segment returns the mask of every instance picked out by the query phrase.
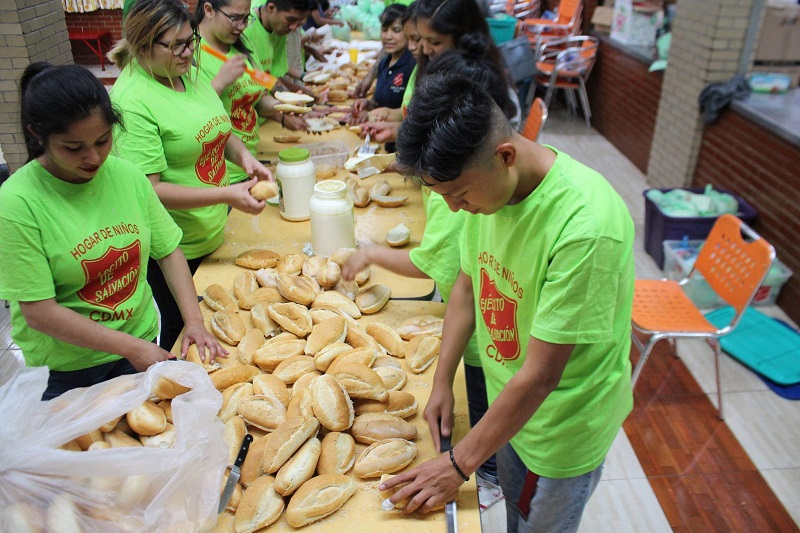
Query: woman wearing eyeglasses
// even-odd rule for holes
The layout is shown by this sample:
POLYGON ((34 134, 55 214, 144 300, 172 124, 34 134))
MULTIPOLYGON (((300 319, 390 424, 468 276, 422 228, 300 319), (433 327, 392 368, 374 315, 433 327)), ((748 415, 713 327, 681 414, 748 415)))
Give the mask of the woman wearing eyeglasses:
MULTIPOLYGON (((108 55, 122 71, 111 93, 112 100, 123 114, 127 128, 114 145, 118 155, 136 164, 150 179, 159 198, 183 232, 180 246, 188 260, 193 274, 203 258, 221 245, 229 205, 246 213, 259 214, 266 202, 254 200, 248 190, 259 179, 272 179, 271 173, 257 161, 240 139, 231 135, 231 120, 210 84, 198 79, 192 62, 199 39, 192 17, 180 0, 138 0, 125 21, 125 36, 108 55), (238 165, 251 179, 233 185, 229 184, 226 159, 238 165)), ((172 347, 184 324, 160 268, 151 260, 148 276, 161 316, 161 334, 159 344, 167 350, 172 347)))
MULTIPOLYGON (((198 66, 200 78, 209 82, 219 96, 230 117, 234 135, 241 139, 254 155, 259 141, 259 116, 281 120, 280 113, 274 111, 274 105, 278 103, 263 86, 255 82, 245 71, 246 66, 260 71, 259 56, 243 35, 244 29, 251 24, 254 18, 250 11, 251 0, 201 0, 196 7, 195 18, 201 38, 200 62, 198 66), (223 61, 208 51, 208 47, 227 56, 227 61, 223 61)), ((229 167, 229 174, 232 184, 248 178, 247 173, 232 163, 229 167)), ((298 123, 284 119, 283 124, 291 129, 304 129, 308 126, 301 117, 298 123)))

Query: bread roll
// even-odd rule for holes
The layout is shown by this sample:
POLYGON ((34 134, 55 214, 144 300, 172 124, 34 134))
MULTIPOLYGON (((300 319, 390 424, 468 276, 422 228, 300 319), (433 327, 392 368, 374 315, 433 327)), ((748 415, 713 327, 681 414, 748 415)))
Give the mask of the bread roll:
POLYGON ((219 417, 224 423, 237 415, 239 402, 254 395, 254 388, 252 384, 248 382, 240 382, 232 385, 226 388, 222 393, 223 402, 219 412, 219 417))
POLYGON ((256 279, 260 286, 264 287, 273 288, 277 289, 277 281, 278 271, 274 268, 263 268, 255 271, 256 279))
POLYGON ((334 287, 335 291, 339 292, 349 299, 354 301, 356 296, 359 291, 359 286, 355 280, 347 281, 342 278, 341 277, 334 287))
POLYGON ((299 141, 301 137, 298 135, 273 135, 273 140, 278 143, 294 143, 299 141))
POLYGON ((297 355, 288 358, 283 361, 273 370, 273 374, 288 384, 292 384, 303 375, 308 372, 317 371, 312 357, 303 355, 297 355))
POLYGON ((387 196, 391 191, 391 186, 386 179, 383 179, 374 183, 370 189, 370 197, 381 196, 387 196))
POLYGON ((349 325, 345 341, 346 342, 355 348, 372 347, 382 352, 382 349, 375 339, 368 334, 362 328, 357 325, 349 325))
POLYGON ((217 284, 212 284, 207 287, 203 294, 203 300, 210 308, 216 311, 230 311, 234 312, 238 309, 232 296, 221 286, 217 284))
POLYGON ((101 432, 106 433, 110 432, 115 429, 118 422, 122 419, 124 415, 120 415, 120 416, 115 418, 104 424, 99 428, 101 432))
POLYGON ((248 270, 238 273, 234 280, 234 295, 237 300, 256 290, 259 286, 253 271, 248 270))
POLYGON ((314 418, 313 407, 313 400, 311 392, 309 388, 302 388, 295 391, 293 386, 292 396, 288 407, 287 408, 287 418, 293 417, 314 418))
POLYGON ((379 375, 388 391, 399 391, 404 387, 407 381, 407 373, 402 368, 390 367, 380 367, 372 369, 379 375))
POLYGON ((174 422, 172 412, 171 400, 162 400, 156 404, 164 411, 166 416, 167 422, 172 423, 174 422))
POLYGON ((272 434, 268 433, 261 437, 255 437, 250 446, 244 462, 241 467, 240 474, 240 478, 239 482, 243 487, 248 488, 250 483, 263 475, 261 467, 264 451, 272 434))
POLYGON ((350 96, 347 91, 341 90, 332 90, 328 92, 328 102, 334 103, 335 102, 344 102, 348 100, 350 96))
POLYGON ((316 278, 317 274, 323 269, 328 262, 328 259, 325 257, 317 255, 309 258, 303 263, 302 270, 302 275, 311 278, 316 278))
POLYGON ((189 388, 179 384, 167 378, 159 377, 156 382, 152 391, 153 395, 162 400, 170 400, 190 390, 189 388))
POLYGON ((301 389, 306 388, 310 388, 311 383, 315 379, 323 374, 317 370, 307 372, 301 376, 292 384, 291 388, 291 392, 293 395, 300 391, 301 389))
POLYGON ((270 250, 260 249, 252 249, 244 252, 238 255, 233 262, 237 265, 255 270, 275 267, 280 259, 280 255, 270 250))
POLYGON ((239 342, 246 332, 246 326, 236 312, 226 311, 218 311, 211 317, 211 330, 218 338, 231 345, 236 346, 239 342))
POLYGON ((282 362, 292 357, 303 354, 306 341, 302 339, 290 340, 272 343, 268 342, 253 354, 253 362, 259 367, 269 372, 273 372, 282 362))
POLYGON ((265 449, 262 462, 262 470, 269 474, 277 472, 280 468, 302 445, 305 441, 316 434, 320 423, 314 418, 290 417, 278 426, 273 433, 265 449))
POLYGON ((286 420, 287 409, 278 399, 271 395, 255 395, 244 399, 238 404, 237 412, 247 424, 268 432, 274 430, 286 420))
POLYGON ((235 384, 245 382, 251 382, 253 378, 260 373, 259 369, 253 366, 243 365, 236 366, 222 369, 216 371, 209 376, 216 389, 222 391, 235 384))
POLYGON ((386 413, 406 418, 413 416, 417 412, 418 406, 416 398, 412 393, 401 391, 389 391, 387 402, 381 402, 374 400, 356 400, 354 403, 354 410, 356 415, 361 415, 367 413, 386 413))
POLYGON ((98 442, 104 442, 103 433, 100 429, 96 429, 87 434, 78 437, 74 440, 77 443, 81 450, 86 451, 93 443, 98 442))
POLYGON ((299 105, 283 103, 279 103, 274 106, 275 110, 280 112, 287 113, 304 114, 310 112, 312 108, 299 105))
POLYGON ((145 401, 139 406, 126 414, 126 421, 134 431, 140 435, 155 435, 164 431, 167 425, 166 416, 163 410, 153 403, 149 401, 145 401))
POLYGON ((314 380, 310 387, 312 398, 312 406, 314 414, 319 421, 321 426, 331 431, 344 431, 352 425, 354 418, 354 409, 350 398, 344 387, 332 375, 323 375, 314 380))
POLYGON ((361 318, 361 311, 353 300, 339 292, 335 291, 325 291, 317 295, 311 305, 312 309, 328 308, 333 309, 338 309, 355 319, 361 318))
POLYGON ((337 173, 337 167, 333 165, 324 163, 316 164, 315 173, 317 180, 325 180, 334 177, 337 173))
POLYGON ((279 274, 277 280, 278 290, 283 297, 288 300, 306 306, 311 305, 317 295, 320 291, 318 284, 310 278, 300 276, 285 274, 279 274))
POLYGON ((338 316, 343 316, 343 313, 340 313, 335 310, 327 308, 319 308, 315 309, 313 308, 309 310, 309 312, 312 318, 312 323, 315 325, 325 320, 338 316))
POLYGON ((262 303, 257 303, 251 310, 250 315, 251 321, 255 327, 261 331, 265 338, 269 338, 278 335, 281 331, 280 326, 268 315, 266 306, 262 303))
POLYGON ((351 398, 373 399, 385 402, 388 398, 388 392, 381 379, 372 369, 361 363, 342 363, 333 375, 344 387, 351 398))
POLYGON ((407 359, 409 367, 414 373, 422 373, 427 367, 431 365, 439 353, 441 345, 441 340, 437 337, 425 337, 418 343, 414 352, 407 359))
POLYGON ((349 345, 343 342, 334 342, 324 347, 317 352, 314 357, 315 365, 317 369, 323 372, 327 371, 331 363, 343 354, 353 351, 353 348, 349 345))
POLYGON ((269 395, 274 397, 285 406, 288 406, 289 400, 289 392, 284 382, 277 377, 270 374, 261 374, 253 378, 253 393, 259 395, 269 395))
MULTIPOLYGON (((226 511, 229 511, 234 514, 237 509, 243 495, 243 489, 241 484, 237 483, 234 488, 234 490, 226 506, 226 511)), ((227 475, 225 479, 227 482, 227 475)), ((235 517, 234 520, 235 523, 235 517)))
POLYGON ((218 362, 208 363, 207 361, 211 358, 207 355, 207 351, 204 346, 203 348, 206 353, 205 361, 201 357, 196 344, 190 344, 189 348, 188 348, 185 360, 203 367, 206 372, 211 372, 222 367, 218 362))
MULTIPOLYGON (((402 488, 408 484, 406 483, 402 483, 389 489, 379 491, 383 501, 390 499, 392 496, 402 488)), ((433 507, 431 511, 444 509, 447 502, 457 499, 458 491, 456 491, 453 496, 441 503, 433 507)), ((394 508, 398 510, 403 510, 409 503, 409 498, 406 498, 394 504, 394 508)), ((389 474, 385 474, 380 477, 379 486, 395 476, 389 474)))
POLYGON ((287 522, 293 527, 300 527, 314 522, 331 514, 337 510, 356 492, 356 482, 348 476, 336 474, 327 474, 307 480, 295 493, 288 504, 286 514, 287 522))
POLYGON ((278 195, 278 187, 275 182, 267 180, 260 180, 250 188, 249 192, 256 200, 263 201, 278 195))
POLYGON ((282 256, 275 268, 279 274, 284 274, 293 276, 297 276, 301 273, 303 265, 309 257, 300 251, 299 253, 292 253, 282 256))
POLYGON ((299 93, 284 91, 276 91, 273 96, 278 100, 283 103, 294 104, 305 104, 314 102, 314 98, 308 95, 299 93))
POLYGON ((239 361, 245 365, 252 365, 252 354, 263 345, 266 340, 262 331, 257 328, 252 328, 247 331, 237 347, 239 361))
POLYGON ((396 415, 385 413, 365 413, 355 417, 350 432, 356 441, 369 444, 382 440, 394 438, 398 438, 408 440, 415 440, 417 437, 417 427, 396 415))
POLYGON ((399 357, 405 357, 405 343, 398 333, 387 325, 380 322, 375 322, 368 325, 365 329, 366 333, 376 340, 379 344, 385 348, 388 354, 399 357))
POLYGON ((235 529, 237 533, 251 533, 267 527, 279 518, 284 508, 284 500, 273 488, 274 480, 273 476, 261 476, 249 484, 238 505, 235 516, 235 529))
POLYGON ((370 277, 371 273, 371 269, 369 265, 356 273, 354 277, 354 281, 360 286, 364 284, 370 277))
POLYGON ((244 421, 239 417, 231 417, 224 425, 223 436, 228 448, 227 465, 233 465, 240 451, 244 439, 247 433, 247 428, 244 421))
POLYGON ((408 196, 376 196, 371 197, 372 201, 373 201, 382 207, 398 207, 404 204, 408 200, 408 196))
POLYGON ((356 297, 355 302, 363 314, 374 314, 381 310, 389 300, 391 296, 391 290, 388 286, 376 284, 360 292, 356 297))
POLYGON ((341 343, 346 339, 347 323, 343 317, 339 316, 324 321, 312 327, 311 334, 308 336, 304 354, 312 356, 316 355, 321 349, 333 343, 341 343))
POLYGON ((416 336, 425 335, 431 335, 441 337, 443 324, 443 319, 430 315, 421 315, 406 319, 396 329, 397 333, 405 340, 409 340, 416 336))
POLYGON ((302 338, 310 334, 313 324, 307 308, 297 303, 290 302, 288 303, 278 303, 270 304, 267 308, 267 313, 282 329, 302 338))
POLYGON ((362 479, 379 477, 384 474, 396 472, 404 468, 413 462, 417 455, 418 450, 416 444, 401 438, 392 438, 375 442, 366 448, 356 460, 353 471, 355 475, 362 479))
POLYGON ((250 310, 258 304, 261 304, 267 306, 270 304, 275 303, 285 302, 286 300, 278 289, 267 287, 261 287, 241 297, 238 304, 241 309, 250 310))
POLYGON ((346 433, 336 432, 330 432, 322 439, 321 446, 321 451, 317 466, 317 473, 321 475, 328 474, 345 474, 354 466, 356 448, 354 440, 352 436, 346 433))
POLYGON ((377 357, 377 351, 372 347, 363 347, 351 350, 338 356, 329 366, 327 372, 332 373, 336 373, 336 368, 340 365, 347 363, 359 363, 369 367, 371 367, 377 357))
POLYGON ((294 493, 302 484, 313 476, 316 469, 320 454, 321 446, 320 442, 317 438, 313 437, 306 441, 294 455, 281 467, 277 473, 274 486, 275 490, 280 494, 284 496, 288 496, 294 493))
MULTIPOLYGON (((370 201, 369 192, 355 181, 350 179, 347 182, 348 193, 352 200, 355 207, 366 207, 370 201)), ((344 168, 348 168, 348 163, 346 163, 344 168)))
POLYGON ((379 354, 372 366, 375 371, 377 368, 386 366, 396 368, 402 368, 400 360, 395 357, 389 355, 383 354, 379 354))
POLYGON ((141 442, 126 434, 120 430, 116 429, 104 434, 104 439, 112 448, 127 447, 142 447, 141 442))
POLYGON ((356 252, 356 248, 340 248, 335 251, 328 260, 335 262, 341 267, 345 264, 347 260, 352 254, 356 252))
POLYGON ((317 274, 316 279, 320 286, 324 288, 332 288, 341 279, 341 269, 336 263, 328 261, 321 271, 317 274))
POLYGON ((103 449, 110 449, 111 445, 107 442, 104 440, 102 441, 94 442, 88 447, 86 451, 93 451, 103 449))
POLYGON ((67 451, 71 451, 78 452, 83 451, 76 441, 72 440, 60 446, 59 449, 67 451))

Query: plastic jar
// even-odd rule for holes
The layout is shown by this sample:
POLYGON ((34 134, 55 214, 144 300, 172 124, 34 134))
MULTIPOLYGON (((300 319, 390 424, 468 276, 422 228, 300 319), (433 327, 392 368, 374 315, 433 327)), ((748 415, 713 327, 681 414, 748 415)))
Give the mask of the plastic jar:
POLYGON ((281 150, 279 154, 279 162, 276 168, 276 179, 279 190, 279 203, 280 213, 283 218, 292 221, 299 221, 308 220, 310 216, 309 201, 314 193, 314 187, 316 183, 315 165, 310 159, 309 149, 294 147, 281 150))
POLYGON ((347 187, 344 182, 337 180, 328 180, 317 183, 314 187, 314 193, 309 203, 310 210, 312 237, 312 246, 315 255, 329 257, 339 248, 355 248, 355 222, 353 208, 353 201, 347 193, 347 187))

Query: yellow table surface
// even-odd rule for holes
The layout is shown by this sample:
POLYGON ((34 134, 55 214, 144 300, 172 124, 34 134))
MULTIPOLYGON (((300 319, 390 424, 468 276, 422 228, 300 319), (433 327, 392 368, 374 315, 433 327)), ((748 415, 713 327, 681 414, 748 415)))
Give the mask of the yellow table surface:
MULTIPOLYGON (((329 531, 382 533, 387 532, 434 532, 441 533, 447 530, 444 510, 424 515, 417 512, 407 516, 400 512, 382 511, 377 479, 369 480, 358 480, 358 489, 353 497, 337 512, 302 529, 310 532, 329 531)), ((428 425, 422 415, 427 403, 437 360, 421 374, 415 374, 409 370, 405 360, 400 360, 408 375, 408 381, 402 390, 413 393, 418 401, 418 413, 408 420, 418 428, 417 444, 419 451, 417 459, 407 468, 411 468, 437 456, 428 425)), ((390 301, 378 314, 364 315, 358 322, 363 327, 377 320, 394 328, 409 317, 425 314, 443 317, 445 306, 441 303, 418 301, 390 301)), ((457 507, 458 530, 462 532, 481 532, 480 514, 474 475, 461 487, 457 507)), ((458 442, 469 429, 469 422, 463 366, 461 364, 455 379, 454 388, 456 407, 453 443, 458 442)), ((279 520, 264 531, 286 532, 298 531, 287 524, 284 513, 279 520)), ((227 361, 221 360, 223 367, 238 364, 237 348, 223 344, 231 352, 227 361)), ((239 311, 240 315, 249 329, 253 327, 247 311, 239 311)), ((203 302, 202 307, 208 328, 212 312, 203 302)), ((358 443, 356 458, 366 446, 358 443)))
MULTIPOLYGON (((234 278, 241 269, 232 263, 237 255, 251 248, 264 248, 272 250, 282 255, 299 252, 311 239, 310 221, 290 222, 281 217, 277 206, 268 205, 260 215, 249 215, 237 210, 231 210, 226 227, 224 242, 217 250, 204 260, 194 276, 195 284, 199 295, 211 284, 216 282, 231 291, 234 278)), ((368 189, 375 183, 385 179, 392 187, 391 196, 408 196, 408 201, 404 205, 394 208, 384 208, 371 203, 366 208, 355 208, 356 222, 355 230, 357 247, 362 247, 377 244, 385 244, 385 236, 389 230, 402 222, 411 230, 411 240, 404 248, 410 249, 419 245, 425 227, 425 215, 419 188, 396 173, 383 173, 359 181, 362 186, 368 189)), ((434 282, 429 279, 419 279, 404 277, 373 265, 367 286, 377 283, 389 286, 392 290, 392 298, 430 298, 434 290, 434 282)), ((272 136, 281 132, 280 124, 269 120, 261 128, 260 158, 277 160, 277 151, 293 145, 273 143, 272 136)), ((303 134, 300 143, 341 140, 354 150, 360 144, 360 137, 342 128, 319 136, 303 134)), ((340 168, 334 179, 343 179, 354 175, 340 168)))

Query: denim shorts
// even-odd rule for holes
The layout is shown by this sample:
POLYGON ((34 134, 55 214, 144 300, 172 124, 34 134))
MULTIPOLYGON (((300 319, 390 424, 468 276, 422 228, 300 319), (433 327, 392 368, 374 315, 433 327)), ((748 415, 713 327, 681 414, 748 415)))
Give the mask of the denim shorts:
POLYGON ((531 474, 509 443, 497 452, 498 477, 505 497, 507 516, 507 533, 535 533, 577 532, 585 505, 599 483, 603 468, 602 464, 594 470, 576 477, 559 479, 540 477, 531 474))

